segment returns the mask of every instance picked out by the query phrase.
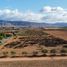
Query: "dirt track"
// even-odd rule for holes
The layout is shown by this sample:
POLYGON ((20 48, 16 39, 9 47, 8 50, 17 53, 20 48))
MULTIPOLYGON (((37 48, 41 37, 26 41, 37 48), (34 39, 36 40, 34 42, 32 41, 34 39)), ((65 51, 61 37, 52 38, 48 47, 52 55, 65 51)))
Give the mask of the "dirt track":
POLYGON ((3 58, 5 59, 0 59, 0 67, 67 67, 67 57, 57 57, 51 58, 47 57, 44 57, 40 58, 19 58, 15 59, 17 58, 12 59, 8 58, 7 59, 3 58), (4 61, 5 61, 5 62, 4 63, 4 61))
POLYGON ((32 58, 27 57, 29 58, 1 58, 0 61, 1 62, 14 61, 26 61, 39 60, 49 60, 47 61, 51 60, 49 61, 54 60, 67 60, 67 57, 37 57, 35 58, 36 57, 32 58))

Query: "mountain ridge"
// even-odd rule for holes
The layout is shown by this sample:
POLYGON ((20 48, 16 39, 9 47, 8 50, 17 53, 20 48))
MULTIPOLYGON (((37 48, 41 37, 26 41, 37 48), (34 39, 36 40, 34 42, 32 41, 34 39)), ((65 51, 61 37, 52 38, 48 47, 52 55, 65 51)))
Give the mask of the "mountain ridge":
POLYGON ((3 27, 9 27, 7 26, 12 27, 67 27, 67 23, 62 22, 58 23, 60 22, 53 23, 55 24, 47 23, 40 23, 27 21, 14 21, 4 20, 0 20, 0 26, 3 27))

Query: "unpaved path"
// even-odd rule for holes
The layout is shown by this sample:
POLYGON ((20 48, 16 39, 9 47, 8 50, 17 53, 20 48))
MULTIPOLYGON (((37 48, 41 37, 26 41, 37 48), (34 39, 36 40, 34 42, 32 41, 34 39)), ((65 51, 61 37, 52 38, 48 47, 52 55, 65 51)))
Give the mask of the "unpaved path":
POLYGON ((26 61, 39 60, 51 60, 49 61, 54 60, 67 60, 67 57, 36 57, 32 58, 1 58, 0 61, 1 62, 14 61, 26 61))

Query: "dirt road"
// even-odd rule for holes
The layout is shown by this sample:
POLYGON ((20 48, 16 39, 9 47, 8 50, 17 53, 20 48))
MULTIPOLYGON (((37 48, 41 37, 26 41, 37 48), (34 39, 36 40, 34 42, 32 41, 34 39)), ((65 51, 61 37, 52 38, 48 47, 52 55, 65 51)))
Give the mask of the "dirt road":
POLYGON ((39 60, 67 60, 67 57, 37 57, 35 58, 1 58, 0 61, 1 62, 14 61, 26 61, 39 60))

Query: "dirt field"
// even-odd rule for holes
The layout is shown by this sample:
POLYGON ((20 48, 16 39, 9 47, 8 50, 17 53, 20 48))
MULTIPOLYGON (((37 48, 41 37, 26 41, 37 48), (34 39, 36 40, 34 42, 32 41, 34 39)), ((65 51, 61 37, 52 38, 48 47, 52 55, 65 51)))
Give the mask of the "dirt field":
POLYGON ((63 38, 61 39, 67 40, 67 30, 45 30, 46 33, 47 31, 47 33, 59 38, 63 38))
MULTIPOLYGON (((52 58, 50 59, 50 58, 39 58, 39 60, 36 60, 37 58, 33 58, 32 60, 30 60, 31 58, 28 59, 26 58, 26 59, 19 59, 20 61, 17 60, 16 58, 14 58, 15 61, 10 61, 10 59, 8 58, 8 61, 5 62, 1 60, 0 60, 0 67, 67 67, 67 59, 62 59, 60 58, 59 60, 58 58, 55 58, 54 59, 52 58), (15 59, 16 59, 16 60, 15 59), (34 60, 33 60, 34 59, 34 60)), ((4 60, 6 60, 5 58, 4 60)))

